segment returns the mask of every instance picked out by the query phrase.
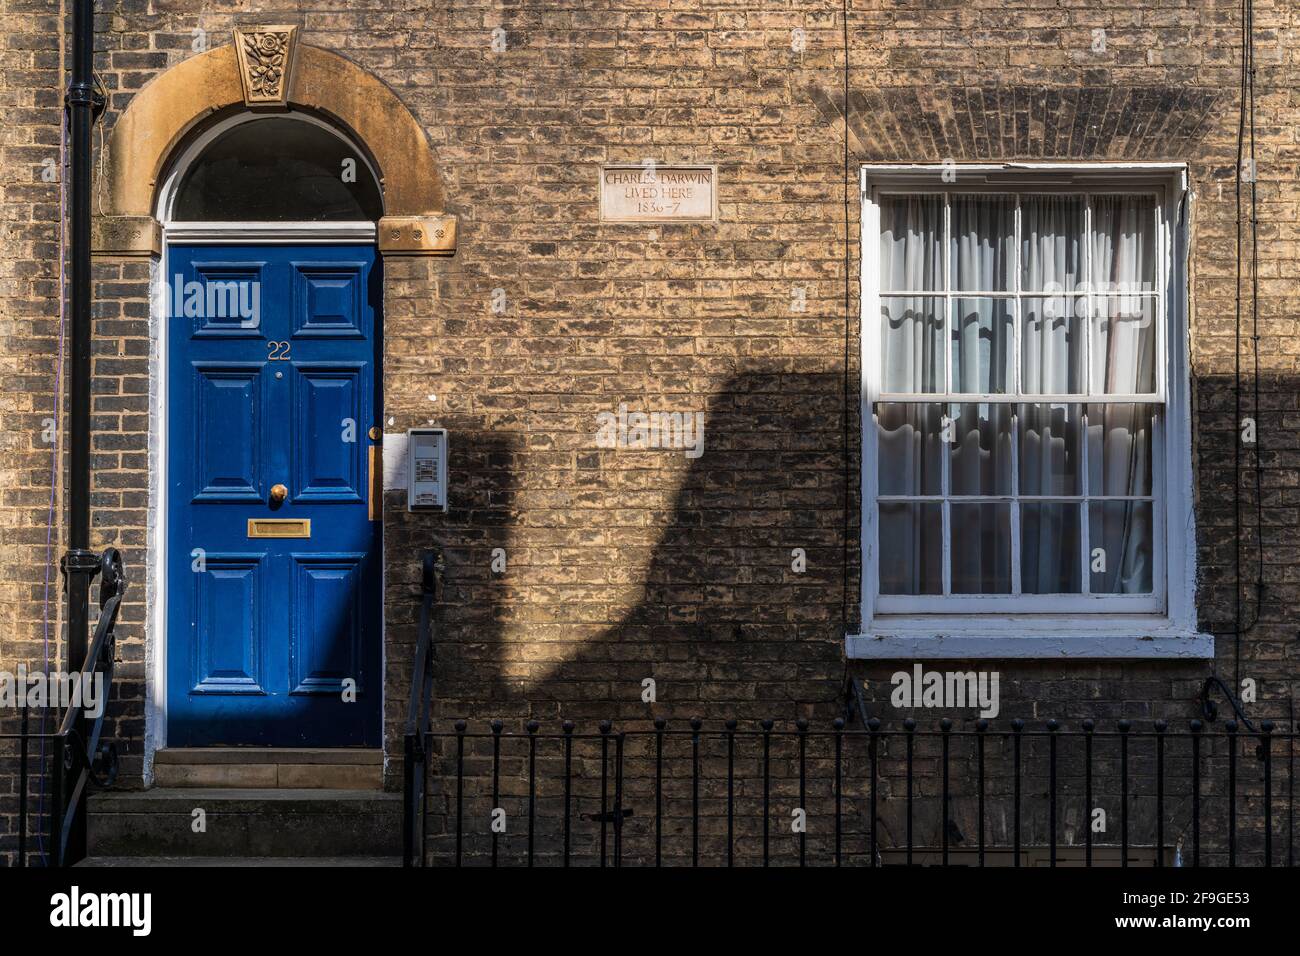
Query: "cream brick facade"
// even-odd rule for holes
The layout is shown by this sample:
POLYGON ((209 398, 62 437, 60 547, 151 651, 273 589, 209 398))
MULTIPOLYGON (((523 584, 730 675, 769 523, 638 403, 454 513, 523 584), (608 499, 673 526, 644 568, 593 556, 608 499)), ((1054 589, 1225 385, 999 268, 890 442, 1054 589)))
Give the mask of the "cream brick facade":
MULTIPOLYGON (((415 632, 419 549, 436 544, 446 552, 448 585, 435 658, 437 719, 646 719, 641 679, 659 682, 658 717, 829 718, 840 711, 847 673, 866 678, 869 697, 887 710, 889 666, 844 661, 844 632, 856 626, 858 549, 857 497, 858 165, 869 162, 1162 160, 1189 164, 1193 188, 1190 296, 1200 627, 1220 634, 1233 630, 1234 179, 1241 33, 1236 2, 1101 4, 1056 0, 849 4, 849 165, 845 167, 843 20, 839 4, 807 2, 561 4, 268 3, 252 15, 239 4, 117 0, 100 6, 97 69, 109 97, 105 134, 142 87, 243 23, 298 23, 302 43, 337 52, 390 87, 427 133, 460 235, 454 259, 389 256, 384 263, 385 415, 396 432, 431 420, 453 431, 449 514, 409 515, 390 491, 385 512, 387 752, 397 752, 415 632), (717 163, 721 210, 717 224, 601 224, 596 195, 601 163, 717 163), (596 415, 628 407, 705 413, 707 452, 701 457, 596 448, 596 415), (808 572, 792 573, 789 554, 806 548, 808 572), (508 572, 492 573, 491 552, 506 548, 508 572), (806 312, 792 312, 792 289, 805 290, 806 312)), ((47 606, 55 661, 62 526, 46 549, 52 451, 41 435, 55 407, 59 316, 59 185, 40 174, 59 159, 61 8, 46 1, 0 4, 0 209, 0 360, 6 428, 0 442, 0 520, 8 547, 0 578, 0 664, 43 660, 47 606)), ((1284 718, 1296 685, 1296 606, 1300 604, 1300 288, 1300 8, 1275 0, 1255 4, 1263 537, 1255 540, 1252 459, 1241 476, 1246 617, 1253 616, 1254 556, 1263 547, 1265 587, 1259 622, 1241 642, 1245 672, 1260 681, 1260 713, 1284 718)), ((94 529, 98 543, 122 547, 133 584, 125 613, 113 730, 134 783, 144 773, 151 385, 148 260, 103 257, 95 265, 94 529)), ((1208 662, 1006 662, 1001 665, 1004 718, 1191 718, 1208 662)), ((1233 640, 1221 638, 1217 662, 1231 675, 1233 640)), ((1248 332, 1238 345, 1247 372, 1253 363, 1248 332)))

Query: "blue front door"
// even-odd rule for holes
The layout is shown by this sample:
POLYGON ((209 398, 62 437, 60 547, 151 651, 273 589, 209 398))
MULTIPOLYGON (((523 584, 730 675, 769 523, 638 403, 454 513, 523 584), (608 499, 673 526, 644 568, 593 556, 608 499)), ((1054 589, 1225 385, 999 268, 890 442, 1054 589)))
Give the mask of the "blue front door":
POLYGON ((379 426, 380 268, 372 245, 237 246, 185 244, 168 247, 168 503, 167 618, 168 745, 377 746, 381 737, 381 524, 372 428, 379 426))

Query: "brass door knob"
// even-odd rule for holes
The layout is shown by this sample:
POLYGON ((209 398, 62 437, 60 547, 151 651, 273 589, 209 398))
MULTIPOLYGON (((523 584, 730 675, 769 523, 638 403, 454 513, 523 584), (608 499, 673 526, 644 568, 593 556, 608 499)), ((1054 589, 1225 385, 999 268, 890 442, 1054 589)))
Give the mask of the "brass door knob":
POLYGON ((270 491, 270 500, 273 505, 278 505, 284 502, 288 493, 287 487, 283 484, 278 483, 273 485, 270 491))

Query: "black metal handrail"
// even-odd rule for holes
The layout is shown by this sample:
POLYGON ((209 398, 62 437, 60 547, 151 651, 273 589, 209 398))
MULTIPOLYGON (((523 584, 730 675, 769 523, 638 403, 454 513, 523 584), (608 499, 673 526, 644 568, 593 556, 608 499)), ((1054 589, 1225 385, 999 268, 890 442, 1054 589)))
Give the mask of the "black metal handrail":
POLYGON ((79 679, 102 675, 104 704, 90 725, 82 731, 85 700, 70 702, 54 744, 53 789, 57 794, 63 794, 62 785, 70 784, 58 830, 50 835, 57 854, 56 865, 63 865, 71 834, 79 814, 84 813, 83 797, 89 784, 102 788, 113 785, 117 774, 117 750, 112 743, 101 747, 99 743, 111 691, 116 652, 115 626, 126 587, 126 582, 121 554, 116 548, 104 551, 100 561, 100 615, 79 679), (66 772, 75 775, 68 781, 63 780, 66 772))
POLYGON ((433 687, 432 649, 433 635, 433 607, 436 602, 444 565, 441 553, 431 549, 423 552, 421 586, 422 598, 404 740, 403 775, 403 866, 423 866, 425 862, 424 820, 426 816, 428 758, 425 737, 430 729, 433 687))
MULTIPOLYGON (((23 711, 19 734, 0 734, 0 740, 19 740, 18 842, 17 857, 19 868, 29 864, 28 839, 30 814, 28 795, 32 780, 29 757, 31 740, 49 740, 53 746, 49 775, 52 800, 48 820, 40 823, 49 841, 46 863, 57 868, 77 862, 70 853, 72 838, 90 790, 111 786, 116 779, 118 762, 115 744, 100 744, 111 691, 116 652, 116 625, 127 584, 120 552, 112 547, 101 553, 95 573, 100 573, 99 617, 82 669, 67 678, 86 686, 98 677, 102 681, 99 713, 87 724, 87 700, 74 694, 55 732, 29 733, 27 709, 23 711)), ((47 772, 42 765, 37 773, 47 772)))
POLYGON ((1246 713, 1244 705, 1224 680, 1215 673, 1206 678, 1202 686, 1200 697, 1202 712, 1206 720, 1213 721, 1217 719, 1218 709, 1211 696, 1212 692, 1216 690, 1222 695, 1232 709, 1236 719, 1252 733, 1256 732, 1256 727, 1246 713))
MULTIPOLYGON (((1189 864, 1294 863, 1289 792, 1275 793, 1275 749, 1289 756, 1300 736, 1265 719, 1251 732, 1229 720, 1220 731, 1194 719, 1181 731, 1160 720, 1141 730, 1125 719, 1104 730, 1090 719, 1071 729, 1054 719, 1032 727, 1017 719, 998 729, 982 718, 960 727, 947 717, 924 729, 912 718, 888 727, 874 718, 850 730, 842 719, 817 729, 800 719, 791 730, 766 719, 743 729, 734 719, 707 731, 699 718, 677 728, 655 719, 652 729, 617 729, 608 721, 583 734, 569 721, 546 733, 535 720, 510 733, 498 719, 475 731, 464 721, 426 735, 420 754, 442 754, 443 771, 436 786, 441 816, 430 829, 440 842, 427 856, 457 865, 480 860, 484 865, 554 863, 732 865, 744 858, 767 865, 785 860, 808 866, 810 853, 835 866, 864 861, 867 866, 1006 862, 1021 867, 1039 852, 1047 865, 1097 865, 1099 849, 1120 866, 1189 864), (1285 859, 1275 852, 1274 804, 1286 800, 1285 859), (1099 806, 1113 816, 1097 834, 1093 826, 1099 806), (635 814, 627 799, 633 792, 649 811, 635 814), (796 809, 806 824, 801 830, 787 829, 796 809)), ((430 822, 426 800, 418 805, 421 835, 430 822)))

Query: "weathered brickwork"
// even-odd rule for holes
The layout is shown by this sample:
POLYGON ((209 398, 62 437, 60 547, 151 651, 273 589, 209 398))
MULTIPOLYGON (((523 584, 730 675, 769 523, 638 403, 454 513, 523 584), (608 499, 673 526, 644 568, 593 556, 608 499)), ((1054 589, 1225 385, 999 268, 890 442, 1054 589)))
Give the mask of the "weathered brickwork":
MULTIPOLYGON (((0 131, 0 208, 3 218, 3 255, 0 260, 0 409, 6 424, 0 439, 0 503, 5 559, 0 575, 0 657, 8 670, 20 661, 39 663, 44 660, 46 583, 49 578, 50 639, 57 642, 59 579, 46 557, 57 556, 63 529, 48 530, 54 469, 51 420, 56 415, 55 358, 59 336, 58 230, 60 191, 58 182, 60 74, 59 19, 51 4, 7 5, 0 9, 0 96, 6 119, 0 131), (53 551, 45 543, 52 533, 53 551)), ((16 827, 14 761, 7 756, 0 761, 0 857, 7 859, 16 827)), ((18 730, 18 718, 10 711, 0 715, 0 734, 18 730)), ((8 740, 0 752, 11 752, 8 740)))
MULTIPOLYGON (((1157 160, 1189 163, 1193 183, 1190 305, 1201 628, 1220 633, 1217 672, 1234 677, 1234 543, 1241 549, 1245 622, 1256 616, 1253 576, 1262 547, 1265 586, 1257 624, 1239 641, 1243 674, 1260 682, 1258 714, 1284 719, 1295 691, 1300 570, 1300 315, 1295 304, 1300 253, 1300 9, 1282 0, 1255 4, 1262 538, 1256 538, 1253 457, 1243 457, 1240 531, 1233 514, 1236 223, 1234 193, 1241 30, 1237 2, 1180 0, 1096 4, 1073 0, 854 1, 849 5, 849 166, 845 166, 843 22, 839 3, 745 0, 684 5, 664 0, 513 4, 267 3, 254 14, 227 0, 108 0, 100 5, 97 70, 109 97, 107 129, 144 84, 241 23, 299 23, 301 42, 337 51, 387 82, 427 130, 460 228, 454 259, 388 257, 384 264, 385 420, 393 431, 431 422, 451 428, 451 511, 411 516, 395 491, 385 500, 387 752, 398 755, 418 608, 418 552, 443 548, 448 586, 438 617, 436 720, 635 721, 653 716, 827 721, 841 711, 847 675, 861 677, 873 713, 902 719, 888 703, 890 665, 845 662, 843 631, 856 625, 857 553, 857 464, 856 396, 845 428, 845 380, 857 385, 857 164, 868 162, 1157 160), (684 225, 600 224, 596 183, 601 162, 718 163, 720 222, 684 225), (705 454, 596 448, 596 416, 623 403, 633 410, 705 413, 705 454), (656 680, 657 705, 642 703, 643 678, 656 680), (791 549, 806 549, 807 573, 791 570, 791 549), (507 571, 492 572, 492 549, 505 548, 507 571)), ((4 213, 0 267, 0 405, 9 423, 0 442, 0 520, 8 547, 0 578, 0 664, 44 659, 45 579, 56 615, 61 526, 46 549, 52 456, 41 423, 53 414, 58 336, 58 184, 41 180, 42 163, 58 157, 61 102, 59 6, 47 0, 4 0, 0 5, 0 206, 4 213)), ((114 728, 131 785, 144 773, 146 556, 150 527, 151 342, 146 261, 96 261, 95 542, 123 547, 133 588, 124 611, 114 728)), ((1208 663, 1001 662, 1002 719, 1186 720, 1194 715, 1208 663)), ((1252 369, 1248 302, 1240 361, 1252 369)))

